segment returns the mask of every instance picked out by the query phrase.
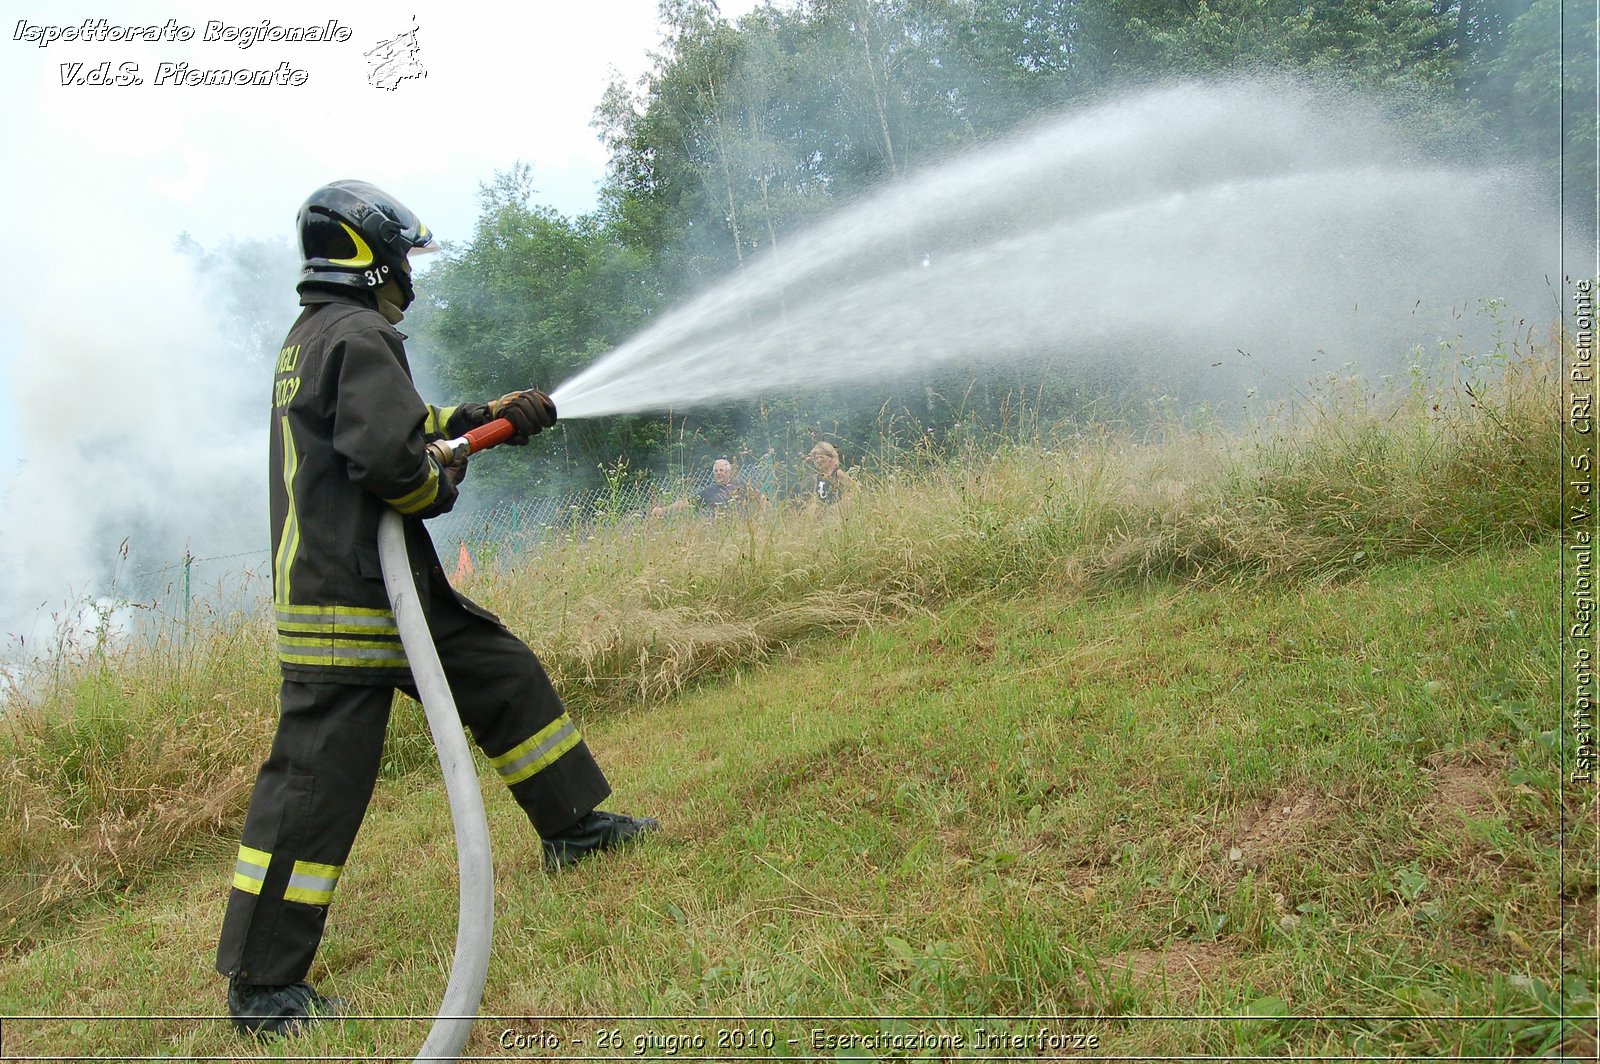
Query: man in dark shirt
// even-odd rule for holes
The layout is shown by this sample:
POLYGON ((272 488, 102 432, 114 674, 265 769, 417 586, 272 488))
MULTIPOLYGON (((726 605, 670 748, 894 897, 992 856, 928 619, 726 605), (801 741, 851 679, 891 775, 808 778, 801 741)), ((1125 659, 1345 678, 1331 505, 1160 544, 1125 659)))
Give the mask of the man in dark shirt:
MULTIPOLYGON (((718 458, 712 466, 712 483, 695 494, 693 503, 703 512, 716 513, 736 502, 750 505, 759 506, 765 503, 765 496, 746 480, 736 479, 732 463, 726 458, 718 458)), ((652 517, 660 517, 667 513, 685 510, 692 504, 688 499, 680 499, 665 507, 657 506, 651 512, 652 517)))
POLYGON ((713 483, 696 495, 700 507, 709 510, 715 510, 734 502, 760 503, 765 497, 746 480, 735 480, 735 475, 731 462, 725 458, 719 458, 712 466, 713 483))

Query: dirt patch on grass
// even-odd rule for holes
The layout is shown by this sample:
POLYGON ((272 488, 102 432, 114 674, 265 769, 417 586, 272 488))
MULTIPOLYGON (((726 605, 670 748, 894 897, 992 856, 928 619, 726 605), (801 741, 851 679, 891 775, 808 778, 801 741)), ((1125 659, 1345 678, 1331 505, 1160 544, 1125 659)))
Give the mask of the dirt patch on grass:
POLYGON ((1568 917, 1570 930, 1568 941, 1571 946, 1575 946, 1593 956, 1600 950, 1600 903, 1593 884, 1583 884, 1568 888, 1562 898, 1563 914, 1568 917))
POLYGON ((797 788, 814 787, 820 784, 846 778, 874 776, 874 770, 881 770, 881 764, 875 753, 854 736, 842 736, 827 741, 811 750, 774 758, 752 778, 744 789, 750 798, 764 804, 797 788))
POLYGON ((986 623, 970 634, 945 630, 920 641, 916 648, 919 655, 934 659, 941 659, 951 656, 971 658, 985 663, 994 656, 999 642, 997 629, 993 623, 986 623))
POLYGON ((1332 814, 1326 798, 1308 790, 1287 789, 1277 793, 1268 801, 1242 811, 1236 824, 1226 837, 1229 862, 1247 867, 1258 867, 1272 857, 1292 851, 1315 836, 1319 827, 1330 819, 1332 814))
POLYGON ((1492 816, 1497 809, 1495 795, 1504 773, 1500 765, 1442 759, 1430 765, 1434 780, 1434 797, 1428 809, 1435 821, 1455 816, 1471 819, 1480 819, 1492 816))
POLYGON ((1139 989, 1159 994, 1175 1003, 1194 1003, 1207 986, 1223 978, 1229 965, 1236 959, 1230 950, 1220 944, 1175 940, 1162 949, 1143 949, 1124 951, 1103 960, 1101 969, 1107 984, 1112 987, 1127 984, 1139 989))

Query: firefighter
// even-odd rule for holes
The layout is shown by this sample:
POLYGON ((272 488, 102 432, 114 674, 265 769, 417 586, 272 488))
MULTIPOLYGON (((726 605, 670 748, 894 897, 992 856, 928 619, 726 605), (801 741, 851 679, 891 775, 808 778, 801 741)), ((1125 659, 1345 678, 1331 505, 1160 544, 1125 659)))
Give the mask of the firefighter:
POLYGON ((297 215, 303 267, 297 287, 303 309, 277 358, 273 395, 269 477, 275 609, 282 682, 278 728, 247 811, 215 967, 229 979, 228 1006, 237 1029, 256 1034, 290 1033, 313 1016, 335 1014, 338 1005, 305 982, 335 889, 374 788, 394 689, 416 695, 379 566, 376 528, 386 507, 405 515, 405 539, 419 597, 462 720, 541 836, 545 866, 551 871, 660 827, 657 821, 598 811, 610 788, 534 653, 491 614, 453 591, 422 521, 451 509, 465 471, 465 457, 442 469, 425 451, 428 439, 455 436, 501 416, 513 422, 518 446, 556 421, 556 407, 540 391, 518 391, 489 402, 442 408, 426 405, 414 388, 398 323, 413 298, 410 256, 437 248, 420 219, 391 196, 363 181, 338 181, 312 192, 297 215))

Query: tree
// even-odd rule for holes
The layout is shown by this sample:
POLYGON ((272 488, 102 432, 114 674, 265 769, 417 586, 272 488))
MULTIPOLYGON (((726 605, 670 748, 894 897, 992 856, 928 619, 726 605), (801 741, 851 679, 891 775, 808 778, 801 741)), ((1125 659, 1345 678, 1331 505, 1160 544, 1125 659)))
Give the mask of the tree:
POLYGON ((1073 97, 1084 79, 1080 40, 1081 0, 974 0, 968 15, 953 24, 950 66, 960 72, 959 107, 976 135, 999 133, 1035 112, 1056 109, 1073 97))
POLYGON ((742 262, 749 246, 744 227, 745 184, 736 172, 741 119, 732 69, 736 59, 736 34, 708 0, 664 0, 661 13, 667 32, 654 74, 645 80, 643 100, 636 100, 625 86, 613 83, 602 100, 595 119, 611 152, 610 177, 617 189, 613 199, 641 224, 628 228, 663 267, 695 277, 717 276, 742 262))
POLYGON ((1429 0, 1356 0, 1311 4, 1298 0, 1100 0, 1084 4, 1082 52, 1111 82, 1149 77, 1153 72, 1206 75, 1251 68, 1337 72, 1354 83, 1371 88, 1393 88, 1448 79, 1455 50, 1459 20, 1429 0))
POLYGON ((1478 101, 1496 113, 1495 126, 1510 148, 1542 163, 1546 171, 1559 181, 1570 216, 1591 238, 1596 231, 1596 27, 1592 9, 1559 0, 1534 0, 1513 6, 1525 8, 1509 21, 1502 42, 1474 81, 1478 101))
MULTIPOLYGON (((409 317, 420 333, 418 349, 435 369, 437 391, 450 400, 485 400, 514 389, 533 386, 551 390, 639 328, 660 300, 643 259, 610 236, 600 216, 568 220, 552 209, 533 205, 529 167, 518 166, 481 188, 483 207, 471 242, 465 246, 447 245, 442 260, 418 280, 419 300, 409 317)), ((559 432, 564 462, 555 469, 547 462, 502 461, 490 466, 500 497, 516 498, 568 481, 594 482, 596 464, 622 454, 661 446, 661 431, 647 419, 615 419, 602 422, 564 422, 559 432)))

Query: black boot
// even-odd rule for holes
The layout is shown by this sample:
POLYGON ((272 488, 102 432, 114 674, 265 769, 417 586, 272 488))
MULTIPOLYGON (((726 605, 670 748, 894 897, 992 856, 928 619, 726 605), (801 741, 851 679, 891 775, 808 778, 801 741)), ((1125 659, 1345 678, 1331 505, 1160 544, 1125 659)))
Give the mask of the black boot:
POLYGON ((544 860, 546 871, 555 872, 597 852, 617 846, 643 834, 659 830, 659 821, 653 818, 628 816, 595 810, 587 814, 571 827, 560 833, 543 839, 544 860))
POLYGON ((342 1002, 324 997, 307 982, 273 986, 239 983, 236 978, 229 978, 228 1003, 234 1025, 240 1032, 258 1035, 292 1035, 312 1020, 337 1017, 342 1002))

